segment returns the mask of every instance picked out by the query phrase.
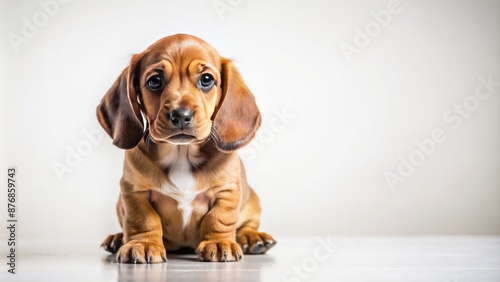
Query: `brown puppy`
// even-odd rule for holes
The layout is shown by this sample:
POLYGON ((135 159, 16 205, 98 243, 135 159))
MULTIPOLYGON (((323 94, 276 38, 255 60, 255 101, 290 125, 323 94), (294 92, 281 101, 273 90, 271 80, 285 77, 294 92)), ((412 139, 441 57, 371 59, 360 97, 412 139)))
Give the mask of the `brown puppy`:
POLYGON ((166 250, 175 250, 185 247, 195 248, 200 261, 239 261, 245 253, 264 253, 277 243, 270 235, 258 231, 261 210, 258 197, 247 183, 243 166, 235 150, 247 144, 254 136, 261 122, 261 117, 253 95, 230 60, 220 57, 217 51, 205 42, 193 36, 178 34, 161 39, 139 54, 133 56, 130 65, 125 69, 105 96, 97 109, 98 120, 117 146, 126 150, 120 196, 117 207, 118 218, 124 232, 110 236, 101 244, 106 250, 116 254, 117 262, 154 263, 166 261, 166 250))

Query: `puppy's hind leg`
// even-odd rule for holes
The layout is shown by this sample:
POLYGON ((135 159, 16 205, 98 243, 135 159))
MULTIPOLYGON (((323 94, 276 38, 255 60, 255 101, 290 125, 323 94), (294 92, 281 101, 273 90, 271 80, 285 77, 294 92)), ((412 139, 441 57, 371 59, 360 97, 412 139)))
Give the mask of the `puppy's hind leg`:
MULTIPOLYGON (((109 235, 103 242, 100 246, 105 250, 113 254, 116 254, 119 249, 123 244, 123 233, 118 233, 113 235, 109 235)), ((123 223, 123 209, 121 204, 121 200, 119 198, 116 208, 117 215, 119 220, 120 226, 123 226, 122 221, 123 223)))
POLYGON ((240 245, 245 254, 264 254, 273 247, 274 247, 277 242, 272 236, 266 233, 258 231, 260 223, 260 216, 261 210, 258 197, 254 191, 250 187, 250 196, 247 203, 240 213, 240 219, 241 225, 238 227, 236 235, 236 240, 240 245))
POLYGON ((110 235, 105 239, 101 245, 104 249, 105 250, 113 254, 116 254, 119 249, 123 244, 123 233, 116 233, 118 234, 110 235))

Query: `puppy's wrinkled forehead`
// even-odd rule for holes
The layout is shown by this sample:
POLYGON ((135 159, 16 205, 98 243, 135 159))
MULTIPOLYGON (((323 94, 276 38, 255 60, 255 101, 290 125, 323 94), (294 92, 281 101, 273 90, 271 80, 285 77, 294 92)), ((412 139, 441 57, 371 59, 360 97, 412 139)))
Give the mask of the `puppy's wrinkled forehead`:
POLYGON ((147 54, 144 59, 144 65, 148 66, 162 60, 165 60, 180 67, 189 63, 194 60, 199 60, 204 61, 209 64, 218 69, 220 68, 220 56, 214 48, 204 41, 194 36, 180 34, 178 35, 166 37, 151 45, 145 52, 147 54))

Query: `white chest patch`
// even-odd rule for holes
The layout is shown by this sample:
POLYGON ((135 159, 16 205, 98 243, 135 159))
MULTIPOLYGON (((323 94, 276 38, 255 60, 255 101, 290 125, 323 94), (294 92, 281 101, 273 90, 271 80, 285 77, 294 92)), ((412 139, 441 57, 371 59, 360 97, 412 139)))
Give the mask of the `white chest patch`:
POLYGON ((192 202, 201 191, 195 191, 196 183, 195 179, 191 170, 191 163, 188 152, 188 146, 179 146, 176 156, 169 156, 169 169, 168 176, 173 185, 166 183, 161 187, 161 192, 177 201, 179 210, 182 214, 183 222, 183 227, 186 227, 190 220, 192 214, 193 208, 192 202))

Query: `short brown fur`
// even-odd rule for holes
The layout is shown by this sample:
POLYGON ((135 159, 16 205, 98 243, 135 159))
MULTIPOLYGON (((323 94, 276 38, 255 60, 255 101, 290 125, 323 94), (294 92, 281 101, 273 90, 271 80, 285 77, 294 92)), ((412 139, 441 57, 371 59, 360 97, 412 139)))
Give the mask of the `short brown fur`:
POLYGON ((250 142, 261 123, 261 117, 253 95, 232 62, 219 56, 216 50, 200 39, 187 35, 179 34, 161 39, 139 54, 133 56, 130 65, 125 69, 105 96, 97 109, 98 120, 117 146, 126 150, 120 196, 117 207, 117 213, 123 232, 108 237, 101 246, 115 254, 118 262, 153 263, 166 261, 166 251, 187 247, 194 248, 200 261, 239 261, 245 253, 265 253, 277 243, 270 235, 258 231, 261 211, 258 197, 248 184, 242 162, 235 151, 250 142), (178 171, 188 172, 193 180, 193 190, 185 192, 172 181, 178 171), (180 108, 190 110, 193 114, 188 126, 180 126, 172 120, 173 111, 180 108), (179 205, 186 194, 195 195, 189 203, 192 210, 186 222, 179 205), (210 74, 215 81, 213 87, 206 91, 199 87, 200 75, 210 74), (152 76, 160 76, 164 81, 162 89, 153 91, 146 85, 152 76), (141 111, 147 123, 142 122, 141 111))

